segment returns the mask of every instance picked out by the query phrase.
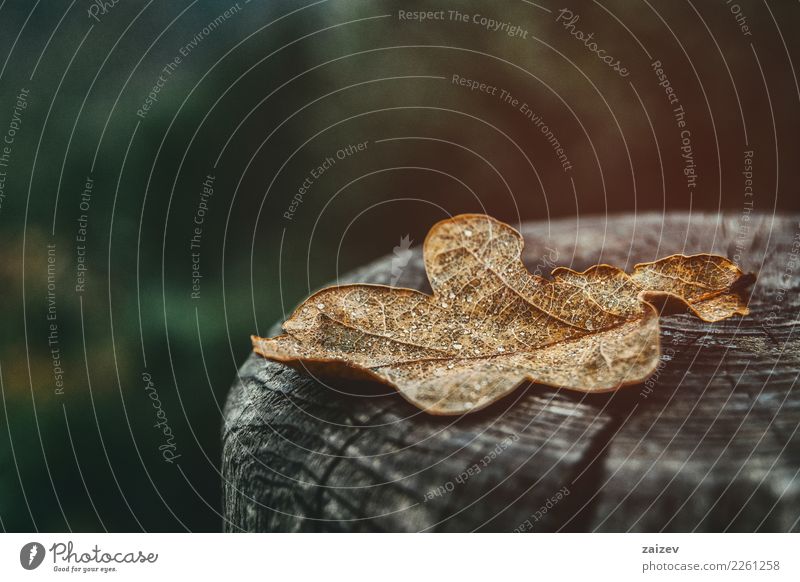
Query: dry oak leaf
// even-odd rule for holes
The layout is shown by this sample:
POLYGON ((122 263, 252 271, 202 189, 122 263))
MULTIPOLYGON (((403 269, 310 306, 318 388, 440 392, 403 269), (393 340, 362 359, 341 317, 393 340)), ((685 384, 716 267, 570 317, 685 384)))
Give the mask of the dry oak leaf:
POLYGON ((523 237, 511 227, 486 215, 469 214, 452 217, 433 226, 424 242, 424 262, 433 292, 432 296, 414 290, 362 284, 333 287, 319 291, 306 300, 283 325, 284 334, 273 338, 252 337, 254 351, 269 359, 291 365, 323 379, 351 378, 376 380, 395 387, 403 397, 426 412, 438 415, 464 414, 488 406, 526 381, 585 392, 601 392, 644 381, 655 369, 660 359, 658 312, 690 312, 708 322, 748 313, 745 289, 754 279, 725 258, 713 255, 671 256, 654 262, 636 265, 631 275, 613 266, 596 265, 580 273, 561 266, 552 271, 552 280, 530 274, 521 261, 523 237))

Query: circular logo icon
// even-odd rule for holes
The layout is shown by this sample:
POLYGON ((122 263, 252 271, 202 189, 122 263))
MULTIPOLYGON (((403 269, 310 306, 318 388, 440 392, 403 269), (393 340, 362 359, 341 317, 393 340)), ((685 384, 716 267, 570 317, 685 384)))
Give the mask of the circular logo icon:
POLYGON ((20 562, 23 568, 27 570, 32 570, 41 565, 45 557, 45 549, 43 545, 37 542, 30 542, 23 546, 20 552, 20 562))

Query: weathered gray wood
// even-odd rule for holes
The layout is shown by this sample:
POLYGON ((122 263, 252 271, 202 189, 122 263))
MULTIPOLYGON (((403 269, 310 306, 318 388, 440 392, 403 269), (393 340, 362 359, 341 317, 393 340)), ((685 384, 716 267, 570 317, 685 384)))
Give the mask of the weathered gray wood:
MULTIPOLYGON (((526 240, 525 261, 529 268, 548 274, 551 261, 581 269, 600 261, 626 267, 675 253, 715 252, 736 259, 745 269, 759 273, 749 317, 709 325, 684 315, 662 319, 663 365, 649 383, 606 395, 584 395, 528 385, 486 410, 458 419, 425 415, 385 387, 370 385, 326 387, 284 366, 251 356, 244 364, 227 400, 223 433, 224 507, 228 531, 463 531, 467 530, 684 531, 797 531, 800 527, 800 399, 797 387, 800 356, 797 331, 800 234, 797 217, 753 216, 745 223, 739 215, 645 215, 529 223, 521 228, 526 240)), ((388 284, 392 272, 388 256, 350 275, 347 280, 388 284)), ((418 249, 397 284, 429 291, 418 249)))

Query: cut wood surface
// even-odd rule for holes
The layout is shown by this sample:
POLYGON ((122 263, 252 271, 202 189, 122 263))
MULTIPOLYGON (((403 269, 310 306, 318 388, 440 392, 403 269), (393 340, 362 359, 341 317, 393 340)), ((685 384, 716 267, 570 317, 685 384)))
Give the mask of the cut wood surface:
MULTIPOLYGON (((797 330, 800 278, 800 216, 701 215, 696 213, 582 218, 516 225, 525 238, 524 261, 529 270, 546 276, 556 265, 580 269, 605 262, 630 271, 633 265, 673 254, 715 253, 733 259, 743 270, 758 273, 748 316, 711 324, 683 315, 662 318, 662 359, 654 375, 645 382, 608 394, 582 394, 527 384, 485 410, 462 417, 432 417, 411 405, 390 388, 365 382, 326 386, 283 365, 252 354, 242 367, 228 397, 223 430, 224 529, 232 531, 800 531, 800 400, 796 386, 800 365, 797 330)), ((383 258, 338 281, 386 284, 393 278, 391 257, 383 258)), ((418 247, 395 285, 430 292, 418 247)))

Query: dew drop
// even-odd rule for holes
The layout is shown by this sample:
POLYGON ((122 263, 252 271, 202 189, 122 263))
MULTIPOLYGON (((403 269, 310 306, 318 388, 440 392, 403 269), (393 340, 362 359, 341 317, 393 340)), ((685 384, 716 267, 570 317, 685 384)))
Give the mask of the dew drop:
POLYGON ((473 233, 472 232, 471 230, 467 229, 463 231, 463 234, 467 237, 471 237, 473 233))
POLYGON ((320 310, 324 309, 325 305, 324 303, 319 303, 315 306, 320 310))
POLYGON ((457 342, 454 342, 452 345, 453 348, 458 350, 462 349, 463 345, 457 342))

